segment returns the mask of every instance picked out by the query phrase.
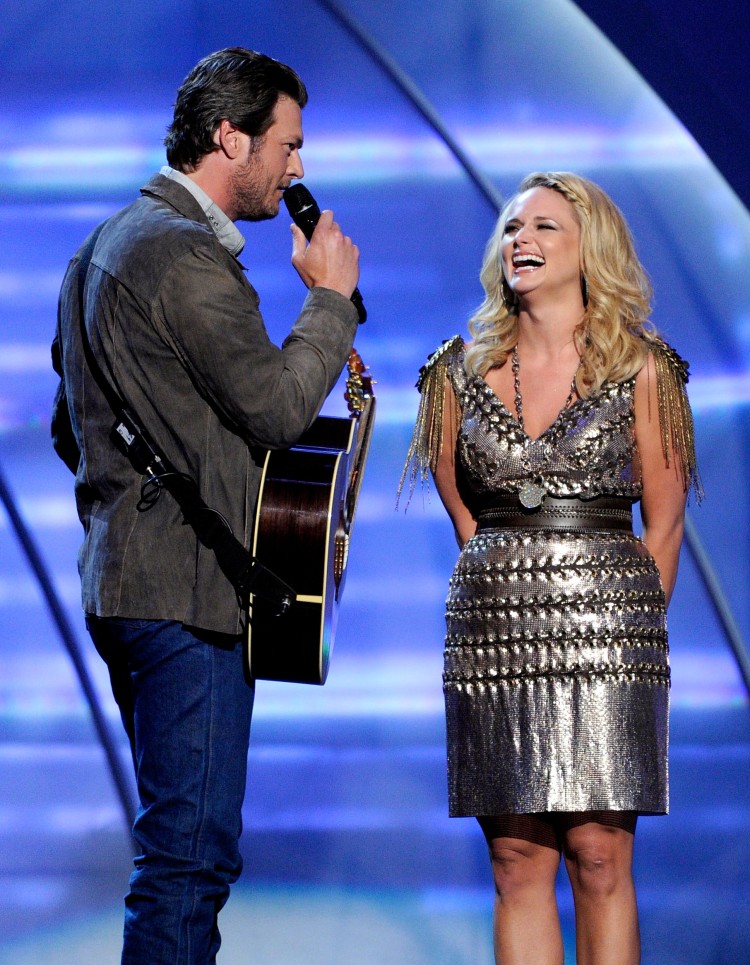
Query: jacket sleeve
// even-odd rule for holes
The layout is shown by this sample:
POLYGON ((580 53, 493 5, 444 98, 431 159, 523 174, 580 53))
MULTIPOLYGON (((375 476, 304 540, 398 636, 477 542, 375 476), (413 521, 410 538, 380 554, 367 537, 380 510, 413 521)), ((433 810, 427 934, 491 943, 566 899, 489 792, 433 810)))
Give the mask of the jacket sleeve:
POLYGON ((59 381, 54 397, 51 420, 51 433, 54 450, 73 474, 77 474, 80 458, 80 452, 73 431, 63 375, 62 358, 59 335, 57 332, 51 345, 52 367, 59 377, 59 381))
POLYGON ((251 443, 267 448, 283 448, 293 444, 316 417, 323 402, 336 383, 350 353, 357 325, 357 312, 349 299, 329 289, 315 288, 308 293, 301 313, 281 348, 271 342, 259 310, 259 299, 254 289, 234 265, 219 264, 210 250, 200 247, 182 256, 169 270, 162 282, 160 298, 153 315, 171 346, 191 376, 198 391, 251 443))

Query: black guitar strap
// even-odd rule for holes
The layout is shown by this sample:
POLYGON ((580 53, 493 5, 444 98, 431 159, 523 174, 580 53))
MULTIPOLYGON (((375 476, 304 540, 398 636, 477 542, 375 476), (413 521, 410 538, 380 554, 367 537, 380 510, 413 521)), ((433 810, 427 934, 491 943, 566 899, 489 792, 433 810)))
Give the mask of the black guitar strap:
POLYGON ((192 527, 202 545, 214 551, 221 570, 233 585, 242 603, 247 604, 250 592, 273 605, 280 615, 288 611, 296 598, 295 591, 283 580, 256 560, 234 535, 224 517, 205 503, 194 480, 174 467, 152 440, 135 412, 106 378, 94 355, 86 330, 84 308, 84 287, 95 245, 102 226, 101 224, 89 237, 81 253, 78 281, 79 308, 83 351, 89 368, 115 415, 115 422, 109 435, 115 446, 129 458, 136 472, 148 478, 153 494, 147 498, 143 496, 139 509, 145 511, 152 505, 162 486, 175 498, 187 523, 192 527))

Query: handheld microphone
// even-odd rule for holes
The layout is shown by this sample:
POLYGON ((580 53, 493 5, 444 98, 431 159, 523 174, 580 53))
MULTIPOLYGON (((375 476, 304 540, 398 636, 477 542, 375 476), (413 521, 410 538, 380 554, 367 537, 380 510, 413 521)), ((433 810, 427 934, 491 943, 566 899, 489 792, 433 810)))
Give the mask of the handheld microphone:
MULTIPOLYGON (((308 241, 310 240, 321 214, 319 207, 309 190, 302 183, 297 183, 286 189, 284 193, 284 202, 293 221, 302 231, 308 241)), ((367 314, 359 288, 355 289, 351 296, 351 300, 358 312, 360 325, 366 320, 367 314)))

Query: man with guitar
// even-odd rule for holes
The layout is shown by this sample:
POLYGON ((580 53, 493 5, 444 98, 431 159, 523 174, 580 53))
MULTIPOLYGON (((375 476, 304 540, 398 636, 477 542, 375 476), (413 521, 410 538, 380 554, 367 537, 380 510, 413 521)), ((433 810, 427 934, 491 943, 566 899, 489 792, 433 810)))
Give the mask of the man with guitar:
POLYGON ((259 53, 233 47, 207 56, 191 71, 179 91, 166 142, 168 164, 141 189, 141 197, 101 225, 71 260, 61 291, 53 360, 61 379, 52 420, 56 450, 76 474, 76 500, 85 535, 79 556, 83 603, 93 641, 109 668, 112 686, 131 744, 141 805, 133 829, 138 850, 126 905, 122 962, 128 965, 203 965, 214 962, 220 941, 216 918, 242 868, 239 846, 253 690, 242 672, 247 603, 210 539, 194 520, 209 520, 243 549, 249 548, 261 470, 267 450, 289 448, 313 422, 348 358, 359 318, 351 299, 358 280, 358 249, 324 210, 310 240, 294 225, 292 263, 310 292, 281 349, 270 342, 258 308, 259 300, 238 259, 244 240, 233 222, 275 218, 284 190, 303 175, 301 110, 308 99, 304 84, 290 68, 259 53), (203 510, 194 516, 175 497, 182 487, 203 510))

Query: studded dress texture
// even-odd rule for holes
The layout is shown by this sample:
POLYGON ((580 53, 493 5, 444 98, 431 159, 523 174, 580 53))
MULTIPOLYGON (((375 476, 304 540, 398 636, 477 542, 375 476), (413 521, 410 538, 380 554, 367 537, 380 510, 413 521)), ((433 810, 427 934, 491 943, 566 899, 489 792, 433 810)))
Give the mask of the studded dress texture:
MULTIPOLYGON (((669 672, 665 598, 655 562, 640 539, 627 531, 574 532, 502 527, 484 528, 464 545, 451 579, 447 604, 444 679, 448 750, 449 803, 451 816, 610 810, 662 813, 668 811, 668 730, 669 672)), ((510 411, 479 376, 466 376, 462 343, 446 362, 446 373, 462 411, 456 450, 469 504, 477 512, 497 494, 514 495, 531 470, 542 475, 551 496, 589 498, 611 495, 637 501, 643 490, 634 435, 634 380, 606 384, 594 398, 573 402, 536 441, 527 437, 510 411)))

